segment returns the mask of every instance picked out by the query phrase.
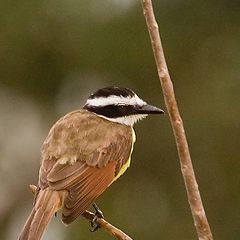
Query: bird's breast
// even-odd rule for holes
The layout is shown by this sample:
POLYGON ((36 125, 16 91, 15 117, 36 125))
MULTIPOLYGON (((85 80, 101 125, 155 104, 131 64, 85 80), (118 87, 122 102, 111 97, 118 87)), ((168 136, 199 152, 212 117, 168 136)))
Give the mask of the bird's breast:
POLYGON ((134 130, 132 127, 132 145, 129 157, 125 164, 123 164, 120 170, 113 180, 112 182, 116 181, 120 176, 124 174, 124 173, 130 166, 131 161, 131 157, 133 150, 134 144, 136 140, 136 135, 134 130))

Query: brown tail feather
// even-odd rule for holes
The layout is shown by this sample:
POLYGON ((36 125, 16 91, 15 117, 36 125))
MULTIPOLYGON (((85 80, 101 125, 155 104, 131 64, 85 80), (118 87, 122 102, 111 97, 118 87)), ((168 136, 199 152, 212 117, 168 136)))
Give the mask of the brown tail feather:
POLYGON ((19 237, 19 240, 40 240, 47 225, 56 211, 60 209, 62 206, 63 198, 65 194, 63 193, 65 192, 58 191, 54 191, 47 188, 48 189, 40 190, 40 191, 33 209, 28 219, 23 228, 19 237))

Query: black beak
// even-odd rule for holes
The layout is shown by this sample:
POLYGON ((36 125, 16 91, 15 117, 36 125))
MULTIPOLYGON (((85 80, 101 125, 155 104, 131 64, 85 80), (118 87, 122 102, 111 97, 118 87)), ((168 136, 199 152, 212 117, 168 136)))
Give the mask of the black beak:
POLYGON ((145 104, 147 105, 140 106, 136 106, 135 109, 138 115, 139 114, 163 114, 164 112, 163 110, 151 105, 145 104))

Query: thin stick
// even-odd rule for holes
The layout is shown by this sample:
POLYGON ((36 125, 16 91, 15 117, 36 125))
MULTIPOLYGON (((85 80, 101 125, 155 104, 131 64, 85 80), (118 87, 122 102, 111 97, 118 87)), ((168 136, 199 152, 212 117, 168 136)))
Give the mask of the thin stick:
MULTIPOLYGON (((104 219, 102 218, 97 218, 96 223, 102 228, 108 232, 113 235, 118 239, 123 240, 133 240, 133 239, 124 233, 124 232, 112 225, 104 219)), ((86 211, 81 215, 85 218, 91 222, 95 216, 92 212, 86 211)))
MULTIPOLYGON (((98 218, 95 220, 98 225, 109 233, 116 237, 117 239, 122 240, 133 240, 133 239, 124 233, 124 232, 112 225, 104 219, 102 218, 98 218)), ((85 211, 82 215, 84 218, 91 222, 94 219, 95 215, 95 214, 89 211, 85 211)), ((34 194, 36 193, 37 189, 38 188, 34 185, 29 185, 30 191, 34 194)))
POLYGON ((173 86, 168 70, 164 55, 160 37, 158 25, 155 18, 151 0, 142 0, 143 13, 145 17, 151 41, 153 52, 155 59, 160 82, 162 87, 165 103, 167 107, 170 119, 174 134, 179 156, 182 174, 184 179, 185 185, 190 206, 194 222, 197 232, 199 240, 212 240, 213 238, 204 209, 194 172, 192 164, 188 145, 184 129, 182 120, 180 115, 175 97, 173 86))

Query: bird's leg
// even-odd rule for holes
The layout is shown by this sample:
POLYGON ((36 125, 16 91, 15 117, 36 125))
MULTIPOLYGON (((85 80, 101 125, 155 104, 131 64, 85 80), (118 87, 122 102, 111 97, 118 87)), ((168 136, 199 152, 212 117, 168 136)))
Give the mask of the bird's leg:
POLYGON ((103 212, 100 210, 96 203, 93 203, 92 205, 95 211, 95 214, 93 220, 91 222, 92 229, 90 229, 91 232, 95 232, 96 230, 100 228, 100 227, 96 221, 98 218, 104 218, 103 212))
POLYGON ((95 215, 99 218, 104 218, 104 217, 103 213, 97 205, 98 204, 94 203, 92 205, 96 212, 95 215))

